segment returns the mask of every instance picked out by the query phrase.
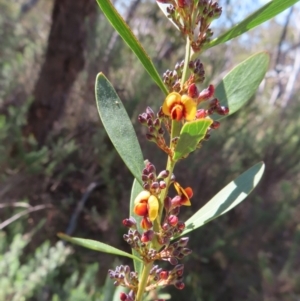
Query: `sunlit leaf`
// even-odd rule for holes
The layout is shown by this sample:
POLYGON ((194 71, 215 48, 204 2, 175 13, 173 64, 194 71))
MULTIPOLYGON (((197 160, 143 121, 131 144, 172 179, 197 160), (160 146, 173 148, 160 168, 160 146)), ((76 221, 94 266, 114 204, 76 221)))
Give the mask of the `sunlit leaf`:
POLYGON ((226 186, 205 205, 201 208, 190 218, 186 222, 186 228, 180 236, 184 235, 200 227, 221 215, 227 212, 243 201, 258 184, 263 174, 264 170, 264 163, 260 162, 252 167, 226 186))
POLYGON ((111 84, 101 72, 96 79, 96 98, 97 106, 100 117, 108 135, 119 154, 135 178, 141 183, 141 174, 143 167, 144 169, 143 157, 139 143, 131 121, 122 103, 111 84))
MULTIPOLYGON (((262 52, 254 55, 249 58, 238 65, 227 74, 221 82, 217 85, 215 92, 215 97, 217 97, 222 105, 229 107, 229 114, 228 116, 234 113, 242 107, 251 97, 255 93, 264 77, 267 71, 269 63, 269 55, 264 52, 262 52)), ((216 114, 211 117, 215 120, 219 120, 225 117, 216 114)))
POLYGON ((219 44, 223 43, 243 34, 253 28, 269 20, 293 5, 300 0, 274 0, 269 2, 253 13, 241 22, 237 24, 227 31, 220 36, 205 45, 204 49, 210 48, 219 44))
POLYGON ((97 251, 116 255, 132 258, 133 259, 143 261, 139 258, 134 256, 133 255, 123 251, 111 246, 98 241, 87 239, 72 237, 62 233, 58 233, 58 237, 64 240, 74 244, 79 245, 86 248, 97 251))
POLYGON ((154 81, 166 95, 168 91, 163 82, 153 63, 131 30, 123 19, 114 7, 110 0, 96 0, 100 8, 103 12, 106 17, 114 28, 138 58, 146 70, 154 81))
POLYGON ((181 130, 178 142, 176 146, 173 158, 175 160, 177 160, 187 155, 196 149, 196 148, 200 141, 204 138, 208 128, 211 124, 213 120, 207 119, 199 119, 197 120, 185 123, 181 130))

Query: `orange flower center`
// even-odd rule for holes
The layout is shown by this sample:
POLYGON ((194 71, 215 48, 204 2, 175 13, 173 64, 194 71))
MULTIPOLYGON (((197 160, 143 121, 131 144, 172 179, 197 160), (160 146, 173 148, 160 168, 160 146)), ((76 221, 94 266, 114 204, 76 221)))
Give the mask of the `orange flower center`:
POLYGON ((181 104, 176 104, 171 108, 170 112, 171 110, 171 118, 174 120, 180 121, 184 116, 185 114, 184 115, 185 110, 184 106, 181 104))

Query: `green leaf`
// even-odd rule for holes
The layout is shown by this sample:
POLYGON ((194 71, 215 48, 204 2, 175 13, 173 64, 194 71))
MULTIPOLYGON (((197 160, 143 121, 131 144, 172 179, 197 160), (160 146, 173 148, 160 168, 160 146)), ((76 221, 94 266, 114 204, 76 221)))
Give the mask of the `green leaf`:
POLYGON ((208 127, 212 124, 212 120, 208 119, 199 119, 197 120, 185 123, 181 130, 178 142, 177 143, 173 157, 174 160, 177 160, 183 157, 184 157, 190 153, 195 150, 201 139, 202 140, 203 139, 207 131, 208 127))
POLYGON ((96 0, 100 8, 113 27, 138 58, 155 83, 156 83, 165 94, 168 94, 168 91, 163 82, 160 76, 153 63, 131 30, 123 19, 114 7, 110 0, 96 0))
MULTIPOLYGON (((133 212, 134 206, 134 201, 136 197, 143 189, 143 188, 136 179, 135 179, 133 183, 131 191, 130 204, 130 209, 129 216, 133 216, 136 219, 140 219, 135 216, 133 212)), ((139 276, 141 275, 143 265, 142 265, 140 261, 134 259, 134 267, 139 276)), ((143 231, 143 229, 141 227, 140 222, 141 221, 137 220, 137 228, 138 232, 142 233, 143 231)), ((139 254, 133 249, 132 248, 132 252, 134 256, 139 257, 139 254)))
POLYGON ((111 84, 101 72, 96 79, 96 98, 97 106, 100 117, 110 139, 121 157, 135 178, 141 183, 141 174, 143 167, 144 169, 143 157, 139 143, 131 121, 122 103, 111 84))
POLYGON ((180 236, 185 235, 190 232, 200 227, 221 215, 227 212, 233 208, 245 199, 256 186, 259 182, 263 174, 265 166, 261 161, 252 167, 226 186, 205 205, 200 209, 190 218, 186 222, 186 228, 180 236))
POLYGON ((215 120, 219 120, 234 113, 242 107, 251 97, 255 92, 259 86, 265 75, 267 71, 269 63, 269 55, 264 52, 260 52, 252 56, 238 65, 228 73, 216 88, 214 96, 219 99, 221 105, 227 106, 229 109, 229 114, 225 116, 221 116, 215 114, 211 117, 215 120))
POLYGON ((133 259, 142 261, 141 259, 132 255, 128 253, 111 246, 98 241, 87 239, 72 237, 62 233, 57 233, 58 237, 64 240, 74 244, 82 246, 89 249, 101 252, 108 253, 121 256, 128 257, 133 259))
POLYGON ((227 31, 220 36, 205 45, 204 49, 207 49, 222 43, 224 43, 236 37, 265 22, 274 17, 285 10, 299 1, 300 0, 274 0, 269 2, 253 13, 241 22, 237 24, 227 31))

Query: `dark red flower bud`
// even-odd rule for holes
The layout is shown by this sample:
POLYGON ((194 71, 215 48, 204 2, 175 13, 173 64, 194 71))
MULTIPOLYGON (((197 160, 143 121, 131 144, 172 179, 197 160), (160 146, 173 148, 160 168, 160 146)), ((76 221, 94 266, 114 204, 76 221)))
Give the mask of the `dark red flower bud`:
POLYGON ((197 97, 199 92, 198 93, 197 85, 196 87, 195 83, 192 83, 188 88, 188 94, 191 98, 195 98, 197 97))
POLYGON ((218 129, 220 126, 220 122, 216 121, 212 121, 214 122, 209 126, 213 129, 218 129))
POLYGON ((178 242, 178 245, 181 247, 185 247, 187 244, 189 240, 189 237, 182 237, 184 238, 180 238, 178 242))
POLYGON ((154 111, 149 107, 146 108, 146 113, 152 118, 156 117, 155 116, 154 111))
POLYGON ((172 226, 174 227, 175 226, 178 224, 178 217, 174 215, 170 215, 168 218, 168 223, 172 226))
POLYGON ((199 109, 198 111, 197 109, 196 115, 196 119, 202 119, 206 117, 207 117, 207 111, 204 109, 199 109))
POLYGON ((124 219, 122 223, 123 223, 124 226, 131 228, 135 228, 136 226, 136 220, 132 217, 124 219))
POLYGON ((222 106, 217 109, 217 113, 221 115, 227 115, 229 112, 229 108, 224 106, 222 106))
POLYGON ((158 182, 153 182, 150 187, 150 189, 156 189, 160 187, 158 182))
POLYGON ((147 132, 146 137, 148 141, 150 141, 155 142, 156 144, 157 140, 156 136, 155 136, 151 134, 148 134, 147 132))
POLYGON ((138 121, 142 124, 146 124, 147 122, 147 120, 142 116, 144 115, 139 115, 138 117, 138 121))
POLYGON ((160 279, 166 280, 168 278, 169 274, 169 272, 164 270, 160 272, 160 279))
POLYGON ((164 207, 167 212, 170 210, 171 206, 171 198, 170 197, 166 197, 164 201, 164 207))
POLYGON ((209 85, 209 87, 200 92, 198 98, 198 102, 209 99, 210 98, 214 95, 215 90, 213 85, 209 85))
POLYGON ((120 300, 122 301, 126 301, 127 299, 127 294, 123 292, 121 292, 120 295, 120 300))
POLYGON ((174 285, 177 289, 182 290, 185 286, 185 284, 181 281, 179 281, 174 284, 174 285))
POLYGON ((185 223, 181 221, 179 221, 177 225, 177 228, 182 231, 185 229, 185 223))
POLYGON ((166 188, 166 182, 162 181, 160 181, 159 184, 159 188, 162 189, 166 188))
POLYGON ((169 173, 169 171, 168 170, 165 170, 161 171, 157 177, 158 178, 163 178, 164 179, 168 177, 169 173))
POLYGON ((178 195, 174 197, 171 201, 171 207, 176 207, 181 206, 182 198, 182 197, 178 195))
POLYGON ((154 236, 154 231, 150 230, 149 230, 145 232, 144 232, 141 237, 141 241, 144 243, 146 243, 150 241, 152 241, 152 240, 154 236))

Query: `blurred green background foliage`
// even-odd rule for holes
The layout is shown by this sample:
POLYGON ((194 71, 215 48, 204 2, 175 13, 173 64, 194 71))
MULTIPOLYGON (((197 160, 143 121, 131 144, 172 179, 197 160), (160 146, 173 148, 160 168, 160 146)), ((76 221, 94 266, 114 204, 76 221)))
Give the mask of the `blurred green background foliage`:
MULTIPOLYGON (((135 57, 119 38, 93 1, 80 1, 72 6, 73 0, 28 0, 10 1, 0 0, 0 266, 0 301, 36 300, 40 301, 81 300, 104 300, 103 289, 108 268, 112 268, 115 258, 78 247, 69 247, 58 241, 56 232, 67 232, 78 237, 97 239, 128 251, 129 247, 123 240, 122 218, 127 217, 132 177, 113 148, 99 120, 94 97, 94 79, 101 70, 113 84, 126 107, 136 129, 145 156, 160 169, 164 169, 165 155, 145 139, 145 130, 137 122, 137 116, 149 106, 156 110, 162 105, 163 95, 149 78, 135 57)), ((220 129, 214 131, 210 140, 199 150, 177 167, 175 174, 182 184, 192 186, 194 190, 192 207, 184 210, 182 216, 188 217, 235 177, 259 161, 266 162, 266 171, 260 184, 247 200, 227 214, 190 235, 190 246, 194 253, 185 260, 185 290, 167 289, 173 300, 216 301, 295 301, 300 299, 300 189, 300 123, 299 74, 300 66, 299 5, 240 38, 208 50, 200 57, 206 68, 205 88, 210 83, 216 84, 234 66, 255 52, 267 50, 272 58, 270 68, 257 93, 241 111, 222 121, 220 129)), ((183 42, 174 28, 164 17, 154 1, 129 1, 115 0, 114 2, 149 54, 161 74, 183 59, 184 51, 183 42)), ((223 6, 223 15, 214 26, 216 36, 259 6, 259 1, 238 1, 219 1, 223 6)))

